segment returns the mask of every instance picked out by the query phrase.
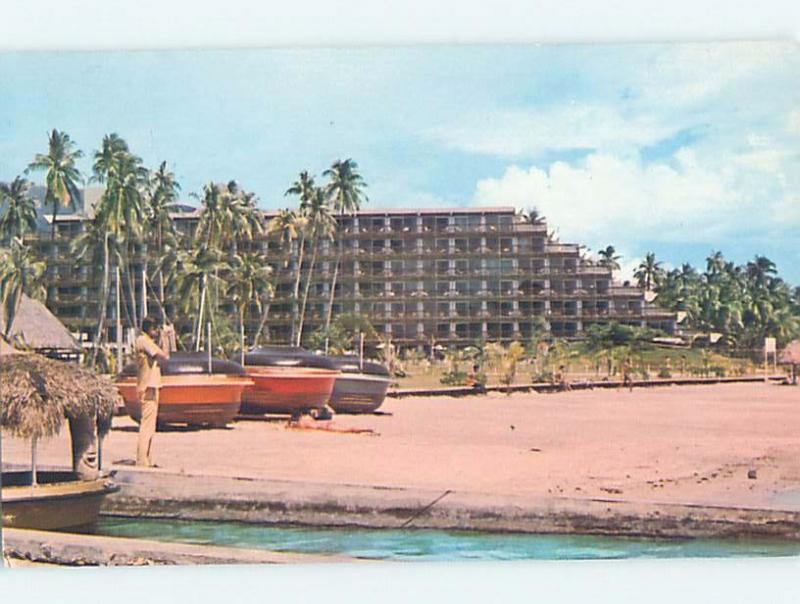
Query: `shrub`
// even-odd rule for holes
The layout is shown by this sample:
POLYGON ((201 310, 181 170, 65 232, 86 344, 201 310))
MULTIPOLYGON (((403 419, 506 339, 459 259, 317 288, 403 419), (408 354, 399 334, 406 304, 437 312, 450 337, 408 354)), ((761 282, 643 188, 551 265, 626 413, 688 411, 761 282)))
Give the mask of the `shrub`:
POLYGON ((440 381, 443 385, 458 386, 466 385, 467 379, 467 373, 462 371, 457 370, 455 371, 451 371, 444 373, 440 379, 440 381))
POLYGON ((662 368, 661 368, 658 374, 658 377, 664 379, 668 379, 672 377, 672 375, 670 371, 666 367, 662 368))

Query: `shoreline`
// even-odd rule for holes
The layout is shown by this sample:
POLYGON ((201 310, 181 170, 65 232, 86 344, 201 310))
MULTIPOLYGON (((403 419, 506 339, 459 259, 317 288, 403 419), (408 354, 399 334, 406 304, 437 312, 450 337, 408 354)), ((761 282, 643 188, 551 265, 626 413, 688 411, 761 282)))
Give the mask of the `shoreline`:
POLYGON ((202 476, 142 470, 127 470, 116 473, 115 481, 123 487, 120 492, 107 498, 101 511, 106 516, 152 519, 251 523, 313 527, 389 529, 428 529, 498 533, 607 535, 629 537, 694 539, 701 538, 757 537, 800 540, 800 511, 741 506, 719 506, 697 503, 646 502, 617 499, 559 497, 526 497, 447 490, 443 492, 392 487, 293 482, 239 477, 202 476))
MULTIPOLYGON (((690 538, 721 537, 764 537, 800 541, 800 389, 760 382, 656 388, 579 390, 554 394, 526 393, 388 398, 379 415, 336 415, 333 420, 292 424, 281 421, 236 421, 225 429, 202 430, 178 427, 157 433, 154 443, 154 469, 132 467, 138 429, 131 419, 117 416, 103 448, 104 469, 114 471, 122 490, 105 501, 104 513, 133 517, 245 522, 323 527, 407 528, 501 532, 690 538)), ((39 444, 40 469, 61 465, 69 455, 68 433, 39 444)), ((3 439, 3 460, 19 469, 29 467, 30 443, 21 439, 3 439)))

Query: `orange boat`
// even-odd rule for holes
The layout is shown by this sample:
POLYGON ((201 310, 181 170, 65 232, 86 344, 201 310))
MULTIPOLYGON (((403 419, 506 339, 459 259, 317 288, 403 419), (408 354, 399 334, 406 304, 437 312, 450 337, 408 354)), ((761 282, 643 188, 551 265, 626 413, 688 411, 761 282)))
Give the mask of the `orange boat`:
MULTIPOLYGON (((180 423, 195 426, 223 427, 233 420, 239 412, 244 389, 253 383, 244 376, 244 369, 237 363, 219 359, 211 359, 210 370, 207 353, 172 353, 170 359, 161 364, 162 378, 158 417, 159 425, 180 423)), ((136 393, 136 364, 128 364, 117 381, 117 386, 124 400, 127 414, 138 422, 141 416, 141 409, 136 393)))
POLYGON ((257 414, 288 414, 296 416, 306 413, 322 413, 329 400, 339 373, 327 357, 316 355, 297 347, 289 347, 270 346, 256 349, 245 355, 245 374, 254 384, 245 389, 242 399, 242 412, 257 414))

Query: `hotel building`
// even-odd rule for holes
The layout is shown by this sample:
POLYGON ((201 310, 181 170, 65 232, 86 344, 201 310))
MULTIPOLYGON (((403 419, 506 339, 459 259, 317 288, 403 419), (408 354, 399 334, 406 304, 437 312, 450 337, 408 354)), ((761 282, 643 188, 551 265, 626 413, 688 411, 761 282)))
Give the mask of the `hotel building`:
MULTIPOLYGON (((611 270, 584 256, 579 245, 553 241, 543 220, 532 224, 509 207, 385 210, 367 210, 341 219, 344 234, 343 251, 334 300, 333 316, 353 312, 366 316, 380 334, 402 348, 426 348, 432 345, 465 345, 479 341, 527 341, 537 329, 559 338, 580 338, 591 324, 611 322, 658 329, 671 334, 676 330, 676 315, 646 303, 643 289, 614 281, 611 270)), ((101 267, 76 264, 69 244, 86 226, 85 214, 61 215, 57 222, 57 252, 52 257, 48 232, 38 239, 44 256, 56 259, 55 282, 50 284, 51 311, 85 341, 92 339, 99 309, 101 267)), ((267 337, 271 343, 290 343, 298 303, 292 297, 297 266, 299 241, 288 251, 277 239, 265 236, 241 245, 259 248, 268 258, 273 270, 275 291, 268 308, 267 337)), ((324 324, 331 280, 338 254, 336 241, 321 243, 308 299, 304 335, 309 335, 324 324)), ((186 206, 173 216, 179 232, 190 233, 196 228, 200 212, 186 206)), ((132 265, 138 304, 142 303, 142 254, 132 265)), ((107 327, 114 330, 116 305, 113 281, 107 327)), ((247 329, 250 334, 256 330, 260 319, 254 308, 247 329)), ((275 212, 264 212, 265 225, 276 216, 275 212)), ((303 262, 304 275, 311 258, 308 251, 303 262)), ((233 305, 227 302, 223 307, 233 315, 233 305)))

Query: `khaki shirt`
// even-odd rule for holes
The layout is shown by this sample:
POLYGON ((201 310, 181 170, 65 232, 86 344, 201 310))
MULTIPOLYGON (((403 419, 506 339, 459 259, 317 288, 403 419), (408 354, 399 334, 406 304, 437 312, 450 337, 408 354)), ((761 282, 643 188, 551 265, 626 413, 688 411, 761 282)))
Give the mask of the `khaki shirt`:
POLYGON ((141 393, 150 388, 161 388, 161 373, 160 366, 158 362, 158 355, 162 355, 166 354, 162 350, 147 334, 142 334, 135 339, 134 349, 138 369, 137 380, 137 392, 141 393))

